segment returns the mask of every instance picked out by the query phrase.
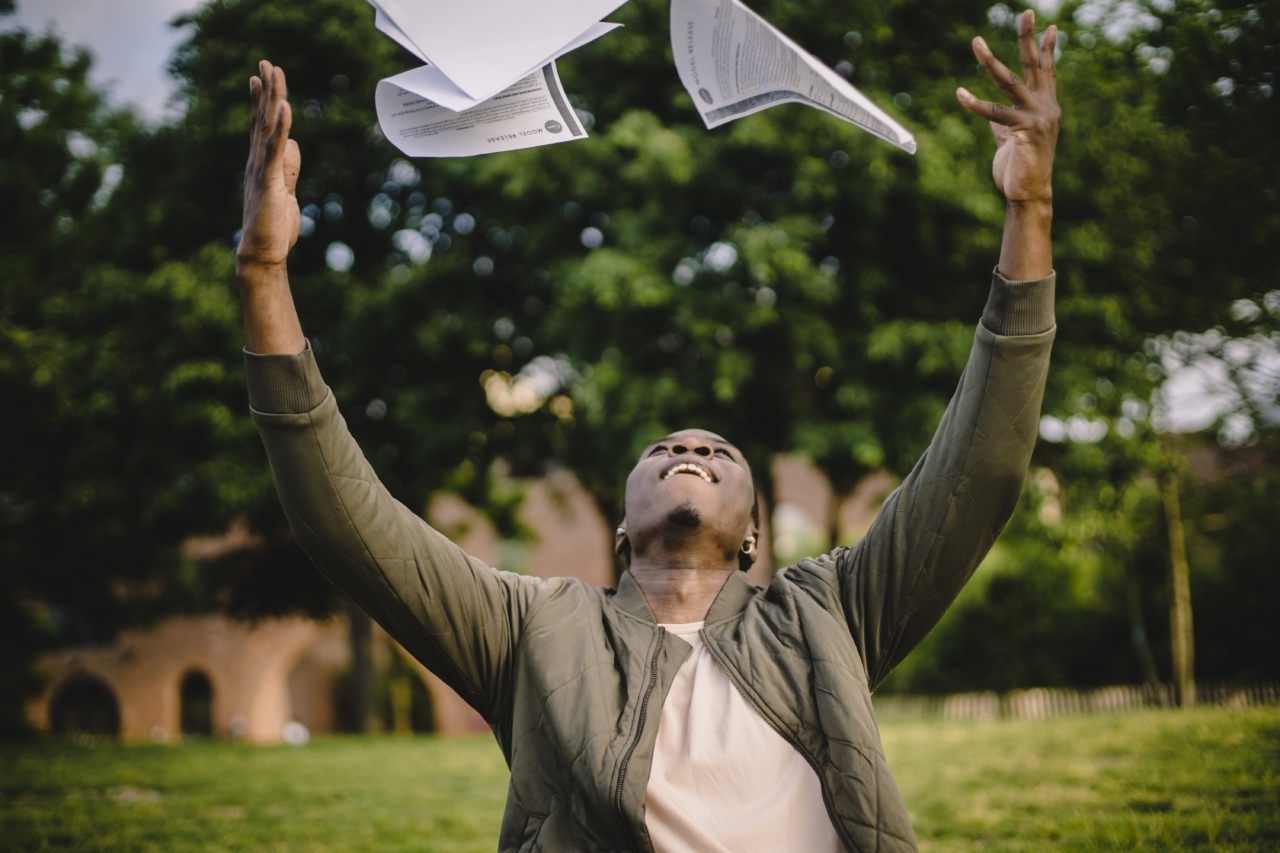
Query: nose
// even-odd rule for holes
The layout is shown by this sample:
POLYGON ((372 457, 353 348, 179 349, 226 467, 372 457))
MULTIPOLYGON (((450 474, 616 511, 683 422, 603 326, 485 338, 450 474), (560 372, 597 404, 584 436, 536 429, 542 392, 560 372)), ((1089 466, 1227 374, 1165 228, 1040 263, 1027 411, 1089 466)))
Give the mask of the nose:
POLYGON ((684 439, 680 441, 672 443, 671 448, 671 455, 676 456, 691 452, 704 457, 710 457, 712 453, 711 448, 705 445, 700 443, 695 439, 684 439))

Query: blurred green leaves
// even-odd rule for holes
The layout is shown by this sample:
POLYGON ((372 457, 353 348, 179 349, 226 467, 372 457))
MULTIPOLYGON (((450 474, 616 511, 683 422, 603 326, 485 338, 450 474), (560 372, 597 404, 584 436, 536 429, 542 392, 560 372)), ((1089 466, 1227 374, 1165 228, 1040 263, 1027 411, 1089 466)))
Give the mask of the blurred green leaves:
MULTIPOLYGON (((481 158, 406 163, 378 132, 371 103, 376 81, 417 64, 372 27, 372 11, 360 0, 269 3, 216 0, 180 21, 190 35, 173 60, 186 112, 171 124, 149 129, 106 107, 85 80, 89 60, 46 37, 0 34, 0 306, 0 385, 7 407, 0 507, 4 601, 15 625, 37 612, 50 643, 104 637, 121 624, 178 607, 222 606, 242 614, 332 604, 291 548, 244 405, 232 264, 248 119, 247 79, 263 56, 286 68, 303 162, 298 194, 308 223, 289 263, 303 325, 352 428, 391 491, 417 510, 446 486, 510 522, 513 497, 492 467, 501 458, 517 476, 564 466, 584 481, 608 519, 621 513, 621 486, 639 448, 657 434, 689 425, 714 429, 742 446, 768 495, 767 458, 784 450, 810 456, 842 492, 881 467, 902 474, 922 453, 962 369, 999 247, 1003 205, 990 184, 991 134, 955 103, 956 85, 997 98, 975 65, 968 41, 978 33, 1016 66, 1009 8, 966 0, 846 5, 770 0, 752 6, 914 131, 921 147, 913 158, 816 110, 785 105, 707 132, 671 67, 665 3, 632 0, 611 17, 627 26, 558 63, 591 140, 481 158), (219 568, 196 572, 177 550, 186 536, 221 530, 242 514, 269 545, 219 568), (492 374, 546 380, 533 410, 495 411, 481 382, 492 374)), ((1129 566, 1159 566, 1149 477, 1179 460, 1153 426, 1150 404, 1166 368, 1148 340, 1178 330, 1270 335, 1279 228, 1276 71, 1280 10, 1275 2, 1214 5, 1197 1, 1147 8, 1149 25, 1113 37, 1095 5, 1064 6, 1058 80, 1066 118, 1055 174, 1059 328, 1045 414, 1087 439, 1042 442, 1035 460, 1059 481, 1060 525, 1029 519, 1014 522, 993 577, 1042 569, 1058 576, 1012 580, 999 601, 1063 599, 1062 620, 1097 606, 1120 628, 1101 645, 1124 650, 1123 584, 1129 566), (1230 315, 1240 298, 1265 308, 1250 325, 1230 315)), ((1227 590, 1239 549, 1208 548, 1227 590)), ((14 647, 35 648, 31 625, 16 632, 14 647)), ((1158 573, 1143 586, 1158 604, 1158 573)))

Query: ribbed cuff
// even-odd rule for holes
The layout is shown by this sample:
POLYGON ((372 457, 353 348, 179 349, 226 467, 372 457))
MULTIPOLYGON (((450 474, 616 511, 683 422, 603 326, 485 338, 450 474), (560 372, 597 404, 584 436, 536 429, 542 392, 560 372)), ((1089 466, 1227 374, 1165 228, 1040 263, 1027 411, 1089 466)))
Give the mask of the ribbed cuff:
POLYGON ((980 321, 990 331, 1001 336, 1031 335, 1040 334, 1053 328, 1055 323, 1054 308, 1056 273, 1052 272, 1044 278, 1030 281, 1008 281, 997 270, 994 275, 988 300, 980 321))
POLYGON ((309 341, 305 350, 298 355, 274 354, 262 355, 244 351, 250 409, 266 414, 299 414, 308 412, 317 407, 324 399, 328 390, 320 374, 309 341))

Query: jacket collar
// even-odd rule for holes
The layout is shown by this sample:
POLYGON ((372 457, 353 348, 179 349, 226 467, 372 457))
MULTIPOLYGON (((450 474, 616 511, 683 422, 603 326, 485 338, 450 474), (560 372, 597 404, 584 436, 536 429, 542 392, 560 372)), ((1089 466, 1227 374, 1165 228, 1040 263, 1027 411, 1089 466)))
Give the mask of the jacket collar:
MULTIPOLYGON (((748 580, 744 572, 739 571, 733 573, 725 583, 712 605, 706 617, 706 623, 710 624, 728 619, 740 614, 755 593, 755 589, 748 580)), ((656 625, 656 621, 639 586, 628 570, 621 576, 614 602, 618 608, 641 620, 656 625)))
POLYGON ((710 625, 739 615, 756 593, 756 588, 751 585, 744 571, 735 571, 728 579, 710 608, 705 623, 710 625))

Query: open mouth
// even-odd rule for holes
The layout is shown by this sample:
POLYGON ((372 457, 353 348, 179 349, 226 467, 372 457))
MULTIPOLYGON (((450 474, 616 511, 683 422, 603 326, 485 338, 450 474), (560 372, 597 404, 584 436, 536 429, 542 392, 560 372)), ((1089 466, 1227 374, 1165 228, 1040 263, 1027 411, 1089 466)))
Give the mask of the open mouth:
POLYGON ((670 468, 662 474, 661 479, 666 480, 677 474, 690 474, 700 476, 706 483, 714 483, 715 479, 709 470, 700 464, 692 462, 682 462, 670 468))

